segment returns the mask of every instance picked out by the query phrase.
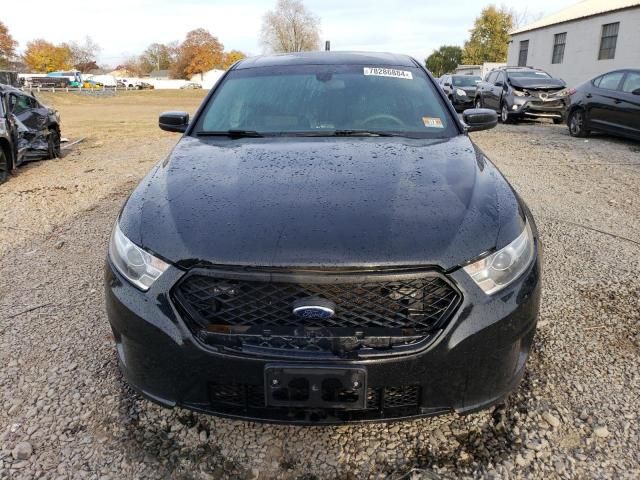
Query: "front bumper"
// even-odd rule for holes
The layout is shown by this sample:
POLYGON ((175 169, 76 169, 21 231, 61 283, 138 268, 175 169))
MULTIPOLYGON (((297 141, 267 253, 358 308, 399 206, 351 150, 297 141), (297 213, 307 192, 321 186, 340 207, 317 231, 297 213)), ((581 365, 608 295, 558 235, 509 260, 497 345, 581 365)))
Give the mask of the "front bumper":
POLYGON ((567 109, 567 105, 564 99, 549 100, 545 101, 534 97, 513 97, 513 103, 509 107, 509 111, 511 115, 522 117, 537 118, 564 119, 567 109))
POLYGON ((463 97, 456 94, 454 94, 452 98, 452 103, 456 111, 461 111, 470 108, 474 108, 474 98, 469 95, 463 97))
MULTIPOLYGON (((128 383, 147 398, 167 407, 179 406, 201 412, 234 418, 278 423, 321 424, 367 421, 384 421, 440 414, 450 412, 469 413, 495 404, 516 388, 522 376, 535 331, 540 299, 540 261, 536 253, 536 259, 525 274, 508 288, 493 296, 486 296, 461 269, 448 275, 463 294, 463 302, 440 335, 423 349, 407 355, 356 361, 347 360, 318 364, 321 368, 342 367, 362 368, 366 371, 368 386, 366 408, 358 410, 317 408, 265 407, 265 366, 274 364, 272 360, 217 351, 199 342, 181 318, 168 293, 184 272, 172 267, 161 276, 147 293, 140 292, 123 279, 107 260, 105 285, 107 311, 114 335, 121 368, 128 383)), ((309 367, 309 360, 297 363, 309 367)))

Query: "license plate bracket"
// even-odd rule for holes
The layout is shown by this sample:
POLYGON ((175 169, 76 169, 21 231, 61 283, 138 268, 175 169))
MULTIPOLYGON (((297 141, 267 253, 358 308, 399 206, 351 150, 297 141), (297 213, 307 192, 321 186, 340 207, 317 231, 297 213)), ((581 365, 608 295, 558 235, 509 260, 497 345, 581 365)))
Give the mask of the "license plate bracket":
POLYGON ((362 409, 366 408, 367 392, 367 376, 365 367, 343 367, 289 364, 270 364, 265 367, 264 375, 265 379, 265 397, 267 406, 321 408, 346 409, 362 409))

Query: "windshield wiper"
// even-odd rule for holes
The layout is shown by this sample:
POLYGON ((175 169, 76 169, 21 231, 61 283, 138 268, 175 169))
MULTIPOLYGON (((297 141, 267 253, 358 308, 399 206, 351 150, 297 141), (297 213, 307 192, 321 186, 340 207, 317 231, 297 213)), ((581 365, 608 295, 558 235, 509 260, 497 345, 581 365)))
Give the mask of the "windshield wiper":
POLYGON ((232 129, 225 131, 203 131, 197 132, 197 136, 224 136, 232 138, 260 138, 265 136, 260 133, 253 130, 232 129))
POLYGON ((334 136, 338 137, 359 136, 385 137, 400 136, 402 135, 390 132, 356 129, 341 129, 337 130, 321 130, 313 131, 291 132, 291 135, 299 136, 322 137, 330 137, 334 136))

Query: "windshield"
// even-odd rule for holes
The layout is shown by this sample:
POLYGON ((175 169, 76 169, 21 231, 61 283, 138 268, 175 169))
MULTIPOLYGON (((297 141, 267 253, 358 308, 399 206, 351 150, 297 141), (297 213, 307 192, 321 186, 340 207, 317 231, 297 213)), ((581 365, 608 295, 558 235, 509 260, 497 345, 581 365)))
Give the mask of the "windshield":
POLYGON ((508 71, 509 78, 551 78, 551 76, 544 72, 540 71, 531 71, 524 70, 520 71, 508 71))
POLYGON ((450 137, 459 133, 453 119, 432 83, 422 70, 410 67, 382 68, 359 65, 303 65, 253 68, 234 70, 229 73, 207 104, 195 127, 195 133, 238 131, 250 131, 265 135, 334 135, 337 131, 351 133, 366 132, 370 134, 383 133, 421 138, 450 137))
POLYGON ((454 86, 463 87, 475 87, 482 79, 478 76, 454 76, 452 82, 454 86))

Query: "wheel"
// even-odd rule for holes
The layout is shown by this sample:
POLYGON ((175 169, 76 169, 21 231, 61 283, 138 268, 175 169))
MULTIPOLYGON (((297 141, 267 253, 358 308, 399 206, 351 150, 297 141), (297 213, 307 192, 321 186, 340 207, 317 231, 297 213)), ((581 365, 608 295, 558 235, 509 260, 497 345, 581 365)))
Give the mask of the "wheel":
POLYGON ((506 103, 503 103, 501 107, 500 115, 500 119, 504 124, 511 123, 511 119, 509 113, 506 103))
POLYGON ((7 180, 10 168, 8 156, 5 153, 1 146, 0 148, 0 184, 4 183, 7 180))
POLYGON ((585 115, 583 109, 576 109, 570 113, 568 124, 570 135, 576 137, 585 137, 589 135, 590 131, 585 128, 585 115))
POLYGON ((477 97, 475 101, 475 108, 479 109, 482 108, 483 108, 483 103, 481 97, 477 97))
POLYGON ((60 132, 56 129, 52 129, 48 137, 48 146, 47 159, 54 159, 60 157, 60 132))

